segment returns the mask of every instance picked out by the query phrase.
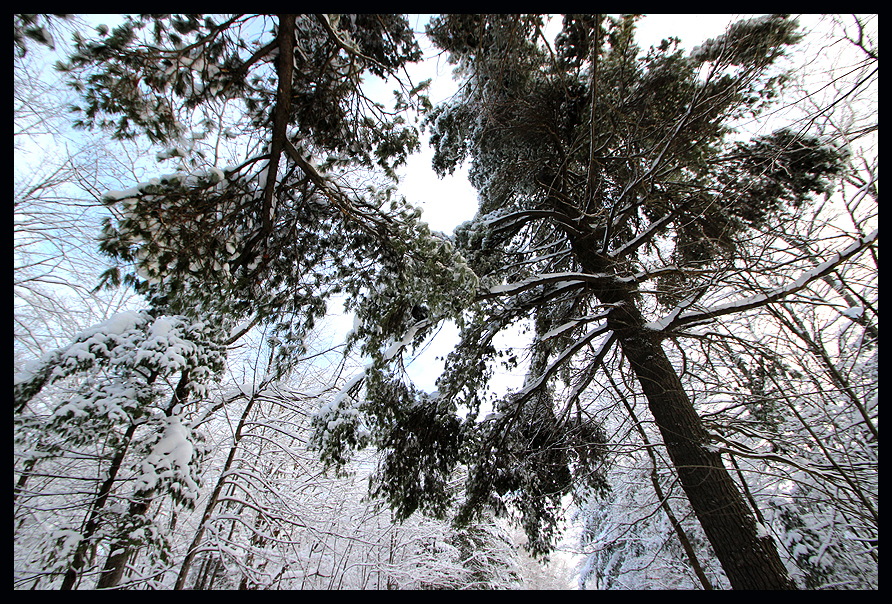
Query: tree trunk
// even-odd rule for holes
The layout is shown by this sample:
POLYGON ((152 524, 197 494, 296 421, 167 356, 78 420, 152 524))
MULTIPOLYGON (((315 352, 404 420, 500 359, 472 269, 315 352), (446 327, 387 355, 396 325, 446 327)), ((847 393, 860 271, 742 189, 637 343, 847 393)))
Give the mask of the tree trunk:
POLYGON ((795 585, 789 578, 772 539, 768 535, 760 536, 753 515, 724 465, 719 452, 710 450, 710 438, 657 337, 648 335, 641 312, 635 307, 632 296, 625 296, 622 304, 613 309, 608 318, 608 324, 615 333, 648 401, 650 411, 654 417, 683 488, 731 584, 734 589, 796 589, 795 585))
POLYGON ((651 482, 658 500, 677 536, 696 576, 705 590, 713 590, 714 588, 705 573, 697 558, 695 550, 683 528, 673 512, 669 504, 669 500, 665 495, 660 484, 657 471, 658 465, 657 459, 646 433, 632 407, 608 372, 607 377, 615 391, 619 395, 633 422, 633 425, 639 433, 651 462, 651 482))
MULTIPOLYGON (((108 557, 96 587, 98 589, 108 589, 117 587, 124 575, 127 563, 134 549, 126 540, 121 540, 114 543, 111 547, 111 551, 108 557)), ((154 489, 147 492, 138 493, 131 503, 128 513, 133 517, 145 515, 150 507, 154 496, 154 489)))
POLYGON ((89 518, 85 525, 82 538, 67 570, 60 589, 65 590, 72 590, 77 583, 84 565, 86 555, 91 543, 92 538, 100 524, 100 516, 113 487, 125 455, 138 424, 133 423, 128 428, 123 437, 122 442, 112 461, 108 471, 106 479, 101 486, 92 507, 89 518))
MULTIPOLYGON (((123 577, 129 555, 134 551, 134 547, 122 539, 112 544, 110 554, 107 559, 97 585, 97 589, 108 589, 116 587, 123 577)), ((155 488, 146 491, 136 492, 131 502, 128 513, 132 517, 145 516, 151 506, 155 493, 155 488)), ((189 372, 186 368, 181 371, 181 377, 165 412, 166 417, 171 417, 177 405, 186 403, 188 397, 187 386, 189 382, 189 372)))
POLYGON ((212 515, 227 477, 240 443, 242 430, 252 408, 257 399, 257 393, 248 402, 243 412, 236 430, 233 443, 216 485, 209 499, 189 549, 184 559, 175 584, 174 589, 179 591, 184 588, 191 564, 203 537, 207 525, 212 515))

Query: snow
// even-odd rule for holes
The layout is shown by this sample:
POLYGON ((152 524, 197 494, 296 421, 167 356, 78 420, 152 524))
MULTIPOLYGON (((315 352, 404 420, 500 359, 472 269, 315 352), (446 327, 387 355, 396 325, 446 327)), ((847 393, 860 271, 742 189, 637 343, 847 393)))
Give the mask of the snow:
POLYGON ((692 304, 697 296, 697 293, 693 293, 675 307, 672 312, 656 322, 648 322, 643 326, 647 329, 657 331, 661 331, 673 322, 679 314, 691 304, 692 304))
MULTIPOLYGON (((865 237, 857 239, 840 252, 835 253, 826 261, 805 272, 796 279, 788 284, 769 291, 726 303, 715 305, 700 311, 687 312, 679 314, 690 303, 687 299, 676 307, 670 315, 657 322, 653 322, 646 324, 650 329, 662 330, 673 324, 682 325, 701 320, 711 319, 723 315, 748 310, 781 299, 802 289, 815 280, 831 272, 836 266, 865 249, 878 239, 878 228, 865 237), (670 319, 674 314, 675 318, 670 319)), ((854 308, 848 309, 850 313, 856 312, 854 308)))
POLYGON ((855 306, 841 311, 842 314, 854 320, 860 319, 863 315, 864 311, 864 308, 860 306, 855 306))
POLYGON ((547 340, 560 334, 567 330, 571 329, 581 322, 578 320, 573 320, 566 323, 547 332, 541 336, 541 340, 547 340))
POLYGON ((209 174, 213 175, 214 178, 216 178, 216 182, 219 182, 225 180, 225 173, 215 166, 208 169, 209 174))
POLYGON ((189 438, 189 430, 182 423, 179 417, 173 416, 165 420, 166 425, 161 438, 141 465, 142 474, 136 480, 135 487, 136 493, 149 491, 155 488, 162 479, 172 479, 183 484, 185 488, 183 495, 191 500, 198 496, 199 485, 194 480, 189 466, 194 454, 194 448, 189 438))
POLYGON ((173 157, 184 157, 186 154, 180 149, 176 147, 172 147, 159 152, 156 155, 156 161, 160 162, 173 157))
POLYGON ((384 359, 388 361, 392 359, 400 350, 411 343, 421 324, 416 324, 409 328, 409 329, 401 340, 392 344, 384 354, 384 359))
POLYGON ((90 362, 96 359, 95 354, 98 353, 103 356, 108 356, 112 354, 107 343, 119 344, 123 342, 122 338, 127 334, 140 330, 146 319, 138 313, 130 311, 125 311, 116 314, 99 324, 83 331, 75 337, 76 341, 65 352, 63 357, 70 359, 75 359, 82 362, 90 362))
POLYGON ((50 383, 78 374, 93 375, 97 369, 117 368, 108 379, 99 380, 90 387, 71 393, 54 411, 55 417, 106 417, 117 422, 134 422, 134 410, 145 405, 147 400, 154 398, 151 386, 145 379, 145 369, 164 377, 190 367, 188 388, 201 398, 207 394, 207 381, 222 362, 222 353, 215 348, 200 345, 196 339, 208 327, 200 322, 194 323, 180 316, 165 316, 153 318, 146 313, 124 311, 95 326, 81 332, 70 346, 44 354, 38 363, 29 363, 24 371, 15 377, 16 388, 41 377, 50 383))
MULTIPOLYGON (((123 191, 115 190, 109 190, 102 195, 102 199, 107 203, 113 203, 129 199, 137 198, 149 188, 162 184, 180 184, 188 186, 196 186, 205 184, 201 181, 209 181, 212 185, 225 180, 225 172, 214 166, 205 169, 196 169, 188 174, 179 171, 151 178, 123 191)), ((188 154, 179 147, 172 147, 156 154, 156 160, 161 161, 173 157, 183 157, 188 154)))
POLYGON ((365 378, 366 372, 362 371, 353 376, 347 382, 335 396, 332 400, 324 404, 316 411, 315 416, 321 416, 336 412, 341 403, 352 389, 355 388, 358 383, 365 378))
POLYGON ((63 559, 67 558, 70 554, 77 546, 84 537, 77 531, 69 529, 59 529, 52 532, 51 536, 53 540, 58 540, 60 543, 58 551, 58 555, 63 559))
POLYGON ((757 538, 762 539, 769 538, 770 536, 768 531, 766 527, 760 522, 756 522, 756 526, 757 538))
POLYGON ((135 363, 140 363, 149 359, 153 365, 170 372, 179 371, 187 366, 186 357, 192 356, 198 351, 195 344, 182 338, 182 323, 178 321, 176 326, 169 317, 159 317, 150 327, 147 339, 135 357, 135 363))
POLYGON ((612 278, 615 276, 605 273, 593 274, 570 272, 562 273, 546 273, 520 281, 506 284, 495 285, 489 289, 489 295, 514 294, 541 285, 550 284, 554 283, 558 289, 579 284, 579 283, 596 281, 606 278, 612 278))
POLYGON ((103 201, 112 202, 119 201, 125 199, 137 197, 140 191, 137 185, 124 191, 110 190, 103 194, 102 197, 103 201))

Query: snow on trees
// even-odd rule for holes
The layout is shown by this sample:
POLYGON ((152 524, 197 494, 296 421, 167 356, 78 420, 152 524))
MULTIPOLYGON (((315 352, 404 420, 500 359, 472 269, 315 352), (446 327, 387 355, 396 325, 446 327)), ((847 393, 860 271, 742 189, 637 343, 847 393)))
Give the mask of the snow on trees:
MULTIPOLYGON (((640 387, 686 497, 732 585, 738 588, 788 588, 794 586, 773 542, 760 528, 751 505, 727 470, 680 375, 662 342, 686 337, 683 326, 715 322, 722 316, 760 309, 788 298, 874 245, 876 234, 862 236, 789 279, 790 269, 779 260, 777 268, 755 264, 760 245, 804 214, 814 198, 830 194, 845 169, 850 149, 813 133, 785 129, 749 140, 731 140, 731 120, 764 111, 786 80, 773 66, 801 38, 794 20, 780 14, 739 22, 688 56, 672 37, 642 55, 634 41, 636 16, 566 15, 554 47, 544 38, 542 18, 536 15, 451 15, 434 18, 427 33, 447 52, 467 84, 460 94, 430 114, 435 169, 444 174, 465 160, 480 197, 479 217, 456 231, 457 245, 487 288, 472 311, 439 385, 440 400, 457 400, 473 410, 480 406, 477 397, 503 352, 491 346, 495 334, 525 317, 535 324, 527 386, 495 403, 501 414, 485 437, 466 440, 470 459, 501 458, 522 464, 522 454, 498 446, 516 436, 526 440, 525 454, 576 450, 561 462, 570 471, 587 448, 564 443, 584 425, 599 434, 598 420, 573 397, 561 398, 557 375, 572 390, 573 376, 586 385, 598 371, 617 372, 627 362, 640 387), (735 277, 740 272, 789 278, 753 294, 735 277), (606 349, 593 336, 620 347, 612 365, 604 364, 606 349)), ((521 481, 503 487, 494 477, 473 482, 471 488, 480 503, 496 496, 517 502, 532 545, 546 544, 551 521, 530 503, 543 495, 555 500, 586 483, 521 481)), ((497 473, 502 462, 493 461, 480 476, 497 473)), ((590 436, 589 448, 605 444, 590 436)))
MULTIPOLYGON (((876 585, 877 441, 876 170, 854 142, 872 126, 844 129, 827 113, 836 100, 801 124, 751 136, 734 125, 765 114, 793 79, 779 65, 803 38, 795 19, 780 14, 742 20, 687 54, 674 36, 643 52, 636 43, 637 16, 565 15, 552 42, 543 15, 445 15, 432 18, 426 33, 455 66, 463 85, 453 98, 434 108, 403 68, 422 57, 416 36, 401 15, 142 15, 76 40, 73 54, 58 66, 79 96, 76 124, 126 140, 145 136, 155 145, 154 160, 176 165, 95 196, 108 210, 97 247, 113 264, 100 278, 105 287, 127 286, 142 296, 143 308, 119 313, 44 352, 15 375, 16 476, 17 585, 51 587, 504 587, 516 585, 516 563, 493 514, 514 520, 535 557, 553 552, 571 499, 582 523, 580 585, 765 588, 876 585), (430 132, 434 170, 442 176, 466 162, 480 201, 478 214, 449 235, 432 232, 395 186, 396 170, 419 146, 419 120, 430 132), (418 390, 405 373, 405 356, 448 320, 461 332, 433 394, 418 390), (314 334, 336 298, 354 318, 337 370, 317 372, 314 334), (525 374, 522 386, 505 394, 490 390, 496 371, 525 374), (395 83, 392 108, 368 94, 370 76, 395 83), (841 193, 850 225, 828 215, 829 199, 841 193), (340 379, 351 355, 363 357, 340 379)), ((16 51, 23 55, 28 41, 55 44, 41 17, 17 15, 16 51)), ((860 34, 845 38, 865 54, 865 83, 877 56, 860 34)))
MULTIPOLYGON (((375 337, 403 337, 413 307, 421 303, 440 316, 455 314, 474 291, 474 276, 446 241, 433 235, 387 181, 418 144, 417 130, 400 114, 425 106, 424 85, 405 81, 401 67, 421 54, 405 19, 398 15, 352 15, 333 20, 324 15, 156 16, 146 15, 100 31, 98 40, 77 37, 74 53, 59 65, 80 95, 78 126, 107 128, 121 140, 143 135, 165 148, 156 159, 180 161, 180 169, 103 197, 111 212, 100 237, 100 249, 116 264, 102 276, 106 286, 130 285, 146 300, 147 312, 117 317, 43 359, 16 382, 16 407, 21 412, 54 397, 50 389, 68 379, 84 391, 50 410, 81 424, 98 422, 116 438, 108 476, 88 510, 85 533, 70 557, 63 588, 79 583, 88 552, 100 536, 117 473, 124 467, 148 417, 157 425, 157 438, 139 442, 146 451, 124 522, 115 535, 97 586, 113 587, 121 581, 128 557, 142 544, 126 522, 142 522, 166 483, 173 497, 195 498, 188 430, 180 419, 208 397, 207 384, 222 367, 231 334, 243 335, 242 327, 260 325, 276 343, 273 374, 287 375, 305 350, 304 342, 334 294, 347 293, 356 307, 363 295, 360 333, 383 321, 377 311, 388 313, 387 330, 375 330, 375 337), (364 94, 363 73, 395 78, 399 89, 394 114, 364 94), (236 160, 222 169, 212 137, 237 131, 254 133, 253 148, 235 149, 236 160), (414 280, 422 272, 437 283, 414 280)), ((99 436, 99 426, 83 429, 83 443, 99 436)))

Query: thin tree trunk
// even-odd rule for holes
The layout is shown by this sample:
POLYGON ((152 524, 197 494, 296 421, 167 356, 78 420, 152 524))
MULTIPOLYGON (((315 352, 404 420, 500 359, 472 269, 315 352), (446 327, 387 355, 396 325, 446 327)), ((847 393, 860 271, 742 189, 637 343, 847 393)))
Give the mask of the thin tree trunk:
POLYGON ((193 589, 198 590, 203 590, 205 585, 208 574, 208 570, 211 563, 211 559, 210 556, 205 556, 203 560, 198 572, 195 583, 193 586, 193 589))
MULTIPOLYGON (((114 543, 96 587, 98 589, 108 589, 116 587, 123 577, 127 562, 134 550, 124 539, 114 543)), ((147 492, 138 494, 136 499, 131 502, 128 514, 133 517, 145 515, 151 505, 154 495, 154 489, 147 492)))
POLYGON ((24 467, 16 484, 14 487, 14 504, 19 495, 24 489, 33 469, 37 462, 37 458, 33 458, 25 461, 24 467))
POLYGON ((222 470, 221 475, 208 501, 200 523, 197 529, 190 547, 182 564, 174 589, 178 590, 183 589, 195 554, 203 536, 207 524, 213 513, 221 491, 234 460, 241 438, 242 429, 257 398, 256 393, 246 405, 235 432, 234 441, 222 470))
POLYGON ((92 507, 89 518, 86 522, 82 538, 66 573, 61 586, 61 590, 70 590, 74 588, 79 578, 84 565, 85 557, 90 546, 90 540, 100 524, 99 516, 109 496, 136 428, 138 424, 131 424, 123 437, 121 447, 115 455, 109 468, 106 480, 101 485, 96 499, 92 507))
MULTIPOLYGON (((97 589, 107 589, 116 587, 123 576, 127 561, 133 549, 125 540, 115 542, 107 559, 97 585, 97 589)), ((166 416, 170 417, 178 404, 184 404, 188 397, 187 386, 189 382, 189 371, 185 368, 181 373, 181 377, 166 410, 166 416)), ((131 502, 128 513, 132 517, 145 515, 151 506, 155 493, 154 488, 144 492, 137 492, 131 502)))

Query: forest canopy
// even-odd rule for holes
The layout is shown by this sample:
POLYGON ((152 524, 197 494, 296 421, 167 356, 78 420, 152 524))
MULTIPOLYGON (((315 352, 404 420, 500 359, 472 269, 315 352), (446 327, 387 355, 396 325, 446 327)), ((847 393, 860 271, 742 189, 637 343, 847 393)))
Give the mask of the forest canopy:
POLYGON ((645 48, 637 39, 646 15, 435 15, 421 30, 405 15, 134 15, 92 28, 74 15, 14 15, 16 164, 14 452, 15 588, 511 588, 529 584, 533 565, 573 545, 573 582, 581 588, 878 588, 878 237, 876 16, 759 16, 731 21, 724 32, 687 49, 678 31, 645 48), (406 163, 428 143, 438 177, 466 173, 477 195, 477 213, 448 234, 433 230, 399 186, 406 163), (447 324, 458 331, 431 392, 413 382, 406 368, 447 324), (428 48, 456 79, 456 93, 432 103, 430 81, 411 77, 428 48), (47 130, 54 142, 75 135, 66 157, 42 171, 24 160, 47 130), (349 332, 332 335, 331 311, 339 304, 354 321, 349 332), (42 86, 39 54, 56 57, 54 83, 42 86), (519 378, 507 392, 495 384, 504 373, 519 378), (382 83, 394 91, 385 103, 376 90, 382 83))

